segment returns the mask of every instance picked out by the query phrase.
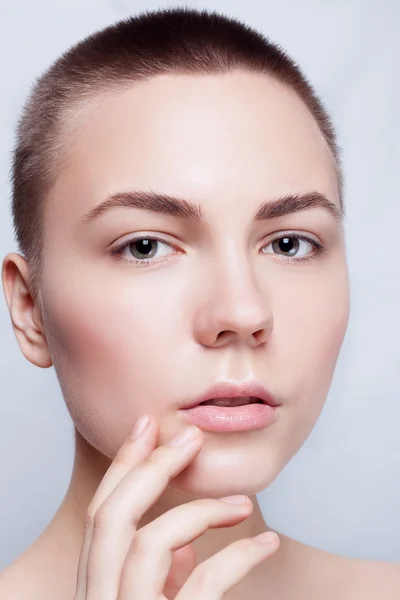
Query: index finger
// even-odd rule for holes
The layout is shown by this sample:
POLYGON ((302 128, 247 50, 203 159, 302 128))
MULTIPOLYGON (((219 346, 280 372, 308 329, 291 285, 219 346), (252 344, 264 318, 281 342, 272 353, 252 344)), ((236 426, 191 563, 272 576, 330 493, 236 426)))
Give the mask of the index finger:
MULTIPOLYGON (((145 423, 146 435, 141 435, 136 439, 130 434, 120 448, 99 485, 87 509, 88 517, 93 517, 97 510, 112 491, 131 469, 145 459, 155 447, 158 437, 159 429, 157 420, 151 414, 145 414, 136 421, 135 426, 139 424, 139 421, 143 418, 147 418, 149 422, 145 423)), ((145 433, 143 428, 142 433, 145 433)))
MULTIPOLYGON (((143 420, 146 416, 148 418, 141 423, 145 425, 142 434, 146 428, 146 435, 140 435, 136 440, 132 435, 135 430, 128 436, 118 451, 114 459, 100 483, 88 507, 85 522, 84 536, 79 559, 75 600, 84 600, 86 596, 87 580, 87 569, 93 529, 93 519, 97 510, 128 472, 147 457, 155 447, 158 437, 159 429, 157 420, 150 414, 142 415, 143 420)), ((139 418, 135 424, 135 429, 141 419, 139 418)))

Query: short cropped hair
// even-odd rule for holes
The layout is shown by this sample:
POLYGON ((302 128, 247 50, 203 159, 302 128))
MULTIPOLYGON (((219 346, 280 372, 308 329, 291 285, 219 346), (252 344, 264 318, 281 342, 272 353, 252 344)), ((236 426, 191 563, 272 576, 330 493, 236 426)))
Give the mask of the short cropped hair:
POLYGON ((224 74, 237 69, 268 75, 297 93, 313 115, 335 160, 340 201, 342 206, 343 178, 338 146, 332 123, 321 101, 294 60, 277 44, 272 42, 260 32, 236 19, 211 11, 186 8, 170 8, 145 12, 120 21, 90 35, 64 52, 33 84, 18 121, 11 170, 13 225, 19 250, 28 261, 31 279, 31 295, 37 301, 43 262, 43 239, 44 227, 42 207, 66 162, 74 128, 79 127, 79 114, 102 93, 125 88, 160 74, 224 74))

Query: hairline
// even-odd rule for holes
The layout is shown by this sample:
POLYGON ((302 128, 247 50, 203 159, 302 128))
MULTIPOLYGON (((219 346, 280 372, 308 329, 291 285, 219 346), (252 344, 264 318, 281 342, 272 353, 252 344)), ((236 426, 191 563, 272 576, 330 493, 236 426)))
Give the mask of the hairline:
MULTIPOLYGON (((281 88, 294 95, 301 101, 316 125, 328 151, 334 169, 337 182, 339 203, 339 207, 344 215, 343 187, 340 159, 335 153, 323 132, 315 116, 298 91, 288 83, 279 79, 274 73, 262 72, 258 69, 253 69, 245 65, 233 65, 233 67, 217 69, 213 71, 179 69, 135 77, 117 77, 108 89, 105 83, 93 84, 89 90, 79 94, 72 90, 71 97, 66 101, 59 114, 56 125, 52 133, 53 141, 58 139, 60 152, 59 159, 49 159, 49 183, 45 195, 41 200, 43 206, 55 188, 59 177, 67 166, 77 140, 72 133, 77 132, 84 126, 88 115, 96 115, 96 111, 100 114, 104 99, 111 98, 122 91, 130 91, 135 84, 145 83, 152 80, 184 75, 197 77, 202 76, 222 76, 237 72, 251 73, 257 76, 266 76, 281 88)), ((54 157, 54 146, 52 142, 50 149, 54 157)))

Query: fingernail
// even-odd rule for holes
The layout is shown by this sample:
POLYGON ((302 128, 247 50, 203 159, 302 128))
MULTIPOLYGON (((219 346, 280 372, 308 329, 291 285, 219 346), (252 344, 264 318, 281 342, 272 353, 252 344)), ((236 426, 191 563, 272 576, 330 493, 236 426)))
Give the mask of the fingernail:
POLYGON ((167 445, 172 446, 180 446, 185 444, 194 439, 198 434, 199 428, 195 426, 191 426, 186 428, 182 431, 177 434, 167 445))
POLYGON ((132 439, 136 439, 143 433, 150 421, 149 417, 145 414, 138 418, 132 431, 131 437, 132 439))
POLYGON ((253 538, 255 540, 259 541, 263 543, 274 543, 279 540, 279 539, 278 535, 274 532, 273 531, 269 531, 258 535, 253 538))
POLYGON ((249 499, 247 496, 243 495, 233 495, 226 497, 220 498, 220 500, 230 504, 247 504, 249 503, 249 499))

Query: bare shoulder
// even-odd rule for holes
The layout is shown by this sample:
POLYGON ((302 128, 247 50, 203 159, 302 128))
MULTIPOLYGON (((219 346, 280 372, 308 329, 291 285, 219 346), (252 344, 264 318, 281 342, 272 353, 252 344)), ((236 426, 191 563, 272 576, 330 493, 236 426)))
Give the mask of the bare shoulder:
POLYGON ((35 543, 9 565, 0 573, 0 600, 52 600, 56 598, 60 600, 73 598, 74 594, 73 584, 74 580, 68 569, 68 564, 64 557, 60 563, 59 553, 51 552, 40 544, 35 543))
POLYGON ((10 600, 38 600, 43 597, 43 588, 42 581, 38 580, 38 576, 28 562, 24 559, 18 559, 3 570, 0 574, 0 598, 10 600))
POLYGON ((314 600, 314 598, 323 598, 327 600, 386 600, 398 600, 400 596, 400 564, 351 558, 342 556, 315 548, 288 538, 286 538, 288 560, 291 565, 290 570, 293 574, 292 582, 297 582, 298 588, 305 591, 304 597, 314 600))
POLYGON ((347 567, 348 576, 347 587, 349 590, 349 597, 358 598, 366 600, 397 600, 400 596, 400 564, 368 560, 358 560, 341 557, 343 562, 349 563, 347 567))
MULTIPOLYGON (((5 568, 0 574, 0 598, 5 598, 8 600, 21 600, 24 598, 28 598, 31 600, 32 597, 26 583, 25 572, 13 564, 5 568)), ((35 600, 37 599, 33 596, 35 600)))

